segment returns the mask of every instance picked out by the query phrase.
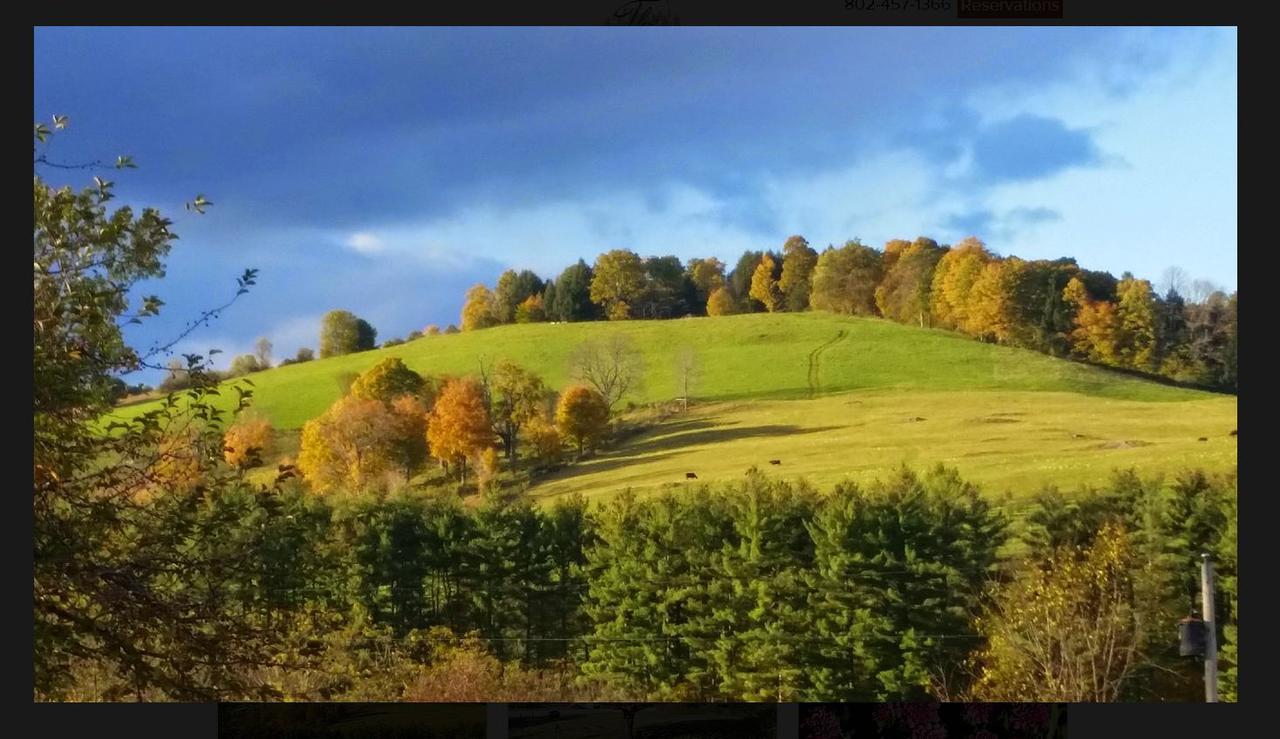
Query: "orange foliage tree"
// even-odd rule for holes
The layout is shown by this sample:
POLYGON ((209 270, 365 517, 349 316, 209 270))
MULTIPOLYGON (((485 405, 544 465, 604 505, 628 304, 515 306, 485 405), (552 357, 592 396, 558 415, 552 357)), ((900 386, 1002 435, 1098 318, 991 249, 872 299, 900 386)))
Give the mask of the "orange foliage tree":
POLYGON ((465 483, 467 459, 475 456, 485 448, 493 446, 495 441, 482 387, 477 380, 470 378, 462 378, 449 381, 442 389, 429 418, 426 434, 431 454, 445 465, 458 465, 461 479, 465 483))

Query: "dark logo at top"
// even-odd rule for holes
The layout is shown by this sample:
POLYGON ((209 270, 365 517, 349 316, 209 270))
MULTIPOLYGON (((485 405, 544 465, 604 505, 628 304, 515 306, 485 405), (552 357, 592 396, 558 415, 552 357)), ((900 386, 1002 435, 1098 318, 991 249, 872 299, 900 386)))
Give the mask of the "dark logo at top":
POLYGON ((679 19, 671 13, 669 0, 628 0, 612 14, 608 22, 609 25, 679 25, 679 19))
POLYGON ((1016 19, 1063 18, 1063 0, 959 0, 957 10, 957 18, 988 19, 1016 19))

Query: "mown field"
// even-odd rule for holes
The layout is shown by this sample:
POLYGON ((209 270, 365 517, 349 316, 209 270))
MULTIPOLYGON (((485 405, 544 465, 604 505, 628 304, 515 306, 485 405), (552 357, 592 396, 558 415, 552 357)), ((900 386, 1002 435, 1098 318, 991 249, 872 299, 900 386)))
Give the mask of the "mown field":
MULTIPOLYGON (((1165 385, 1024 350, 985 344, 944 331, 921 329, 881 320, 803 313, 612 323, 510 325, 460 334, 426 337, 394 347, 253 373, 254 408, 285 433, 320 413, 341 394, 343 377, 393 355, 421 374, 474 374, 480 362, 508 358, 537 372, 555 389, 567 385, 570 353, 583 341, 621 333, 634 339, 646 359, 645 383, 630 399, 639 404, 677 397, 676 358, 686 347, 695 350, 699 370, 691 394, 695 407, 621 447, 537 482, 530 492, 539 500, 570 494, 605 495, 629 486, 643 492, 685 483, 685 472, 697 473, 699 481, 734 479, 754 464, 771 474, 803 476, 823 486, 849 475, 858 480, 876 477, 904 462, 917 466, 945 462, 990 491, 1026 495, 1051 482, 1064 489, 1105 480, 1113 468, 1133 466, 1145 471, 1167 471, 1192 466, 1228 471, 1236 464, 1236 397, 1165 385)), ((150 404, 118 408, 121 415, 133 415, 150 404)))
POLYGON ((1113 469, 1134 467, 1142 474, 1172 473, 1187 466, 1226 472, 1236 465, 1236 438, 1228 435, 1237 422, 1235 398, 1203 398, 1173 404, 1085 397, 1075 393, 983 390, 976 392, 872 390, 794 401, 738 401, 701 405, 624 445, 537 482, 530 494, 544 501, 575 493, 602 497, 629 487, 641 495, 683 485, 739 479, 753 465, 772 477, 803 477, 824 489, 845 478, 865 482, 884 477, 902 463, 918 468, 942 463, 958 469, 962 476, 994 494, 1010 493, 1015 499, 1033 494, 1049 482, 1064 491, 1106 482, 1113 469), (685 479, 689 471, 697 475, 697 482, 685 479))

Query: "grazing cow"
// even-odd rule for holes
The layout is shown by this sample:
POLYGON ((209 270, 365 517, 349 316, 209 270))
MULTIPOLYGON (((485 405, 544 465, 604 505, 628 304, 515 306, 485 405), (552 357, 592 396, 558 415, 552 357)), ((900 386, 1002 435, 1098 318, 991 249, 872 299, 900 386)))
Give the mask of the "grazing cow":
POLYGON ((770 465, 781 465, 781 460, 775 459, 773 460, 769 460, 770 465))
POLYGON ((696 474, 692 472, 686 472, 685 474, 685 478, 688 479, 698 479, 696 474))
POLYGON ((1206 442, 1208 440, 1207 437, 1200 437, 1199 436, 1198 441, 1202 442, 1206 442))

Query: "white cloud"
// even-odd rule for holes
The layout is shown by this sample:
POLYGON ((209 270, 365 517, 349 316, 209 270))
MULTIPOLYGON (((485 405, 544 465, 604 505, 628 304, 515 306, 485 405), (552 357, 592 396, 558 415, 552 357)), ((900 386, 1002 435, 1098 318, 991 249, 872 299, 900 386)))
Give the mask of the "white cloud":
POLYGON ((367 232, 358 232, 351 235, 345 240, 344 244, 348 247, 360 253, 367 254, 373 254, 378 253, 384 250, 385 246, 382 240, 377 235, 367 232))

